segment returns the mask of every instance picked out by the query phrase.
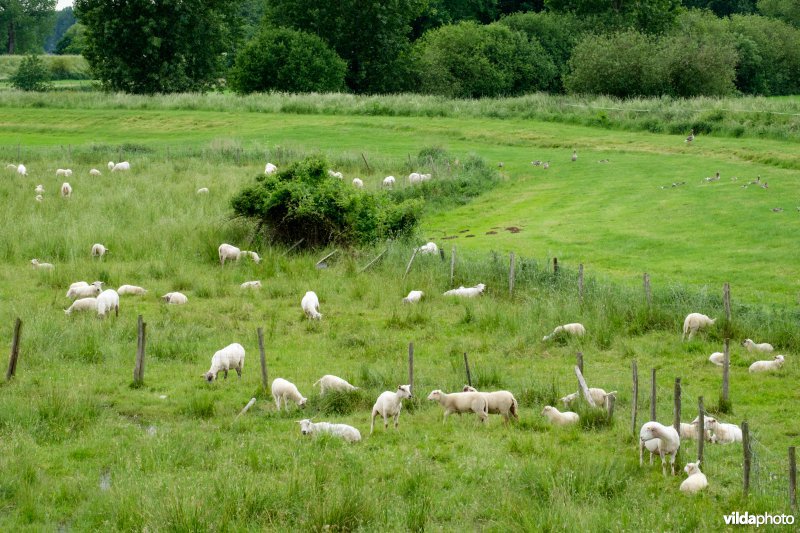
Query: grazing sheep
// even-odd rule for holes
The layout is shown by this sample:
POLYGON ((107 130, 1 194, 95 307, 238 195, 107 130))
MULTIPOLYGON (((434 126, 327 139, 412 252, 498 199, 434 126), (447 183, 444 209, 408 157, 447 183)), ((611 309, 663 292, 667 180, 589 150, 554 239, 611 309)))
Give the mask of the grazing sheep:
POLYGON ((443 421, 446 421, 447 416, 452 413, 462 414, 463 413, 474 412, 482 424, 488 417, 488 400, 483 394, 476 392, 445 393, 438 389, 431 392, 427 399, 438 402, 444 409, 444 414, 443 421))
POLYGON ((712 319, 705 315, 700 313, 691 313, 686 316, 683 326, 683 330, 682 341, 688 332, 688 340, 691 340, 698 330, 705 327, 713 325, 717 319, 712 319))
POLYGON ((765 372, 777 370, 781 368, 783 364, 785 359, 783 355, 777 355, 770 361, 757 361, 750 365, 749 370, 750 373, 765 372))
POLYGON ((145 295, 147 292, 147 290, 141 287, 132 285, 121 285, 117 290, 118 295, 145 295))
POLYGON ((71 186, 68 182, 64 182, 61 186, 60 191, 61 196, 64 198, 70 198, 73 191, 72 187, 71 186))
POLYGON ((119 295, 114 289, 109 289, 102 292, 97 298, 97 306, 98 316, 103 317, 113 309, 117 317, 119 313, 119 295))
POLYGON ((712 363, 718 366, 723 366, 724 362, 724 353, 722 352, 714 352, 709 356, 708 360, 712 363))
POLYGON ((399 385, 396 391, 385 391, 378 397, 372 409, 370 435, 374 432, 374 421, 376 416, 380 415, 383 417, 385 429, 388 429, 388 417, 394 417, 394 427, 398 429, 399 416, 402 406, 402 398, 412 398, 410 385, 399 385))
POLYGON ((240 287, 244 289, 260 289, 262 286, 260 280, 255 280, 257 281, 248 281, 241 284, 240 287))
POLYGON ((586 331, 584 326, 579 323, 571 323, 556 327, 551 334, 543 337, 543 341, 548 341, 557 335, 563 332, 570 335, 579 337, 585 335, 586 331))
POLYGON ((774 351, 774 349, 772 345, 768 343, 756 343, 748 338, 743 341, 742 344, 747 350, 749 352, 753 352, 753 351, 766 353, 770 353, 774 351))
POLYGON ((37 194, 41 194, 45 192, 43 185, 39 184, 36 187, 34 192, 37 194))
POLYGON ((101 176, 101 172, 97 169, 93 168, 89 171, 90 176, 94 176, 97 177, 97 176, 101 176))
POLYGON ((267 163, 265 166, 265 171, 263 172, 267 175, 270 175, 275 173, 276 171, 277 173, 277 166, 271 163, 267 163))
POLYGON ((328 170, 328 176, 336 178, 340 180, 343 180, 343 176, 342 172, 330 170, 328 170))
POLYGON ((309 319, 322 320, 322 315, 319 311, 319 300, 314 291, 308 291, 301 300, 301 306, 304 312, 309 319))
MULTIPOLYGON (((511 392, 507 391, 496 391, 492 392, 479 392, 488 400, 488 414, 498 414, 502 416, 505 422, 508 422, 511 416, 519 421, 518 410, 518 403, 511 392)), ((476 388, 466 385, 461 389, 465 392, 478 392, 476 388)))
POLYGON ((388 176, 383 179, 382 184, 384 187, 389 188, 393 188, 396 182, 396 180, 394 176, 388 176))
POLYGON ((224 372, 224 379, 227 379, 228 370, 236 370, 239 378, 241 378, 245 356, 245 351, 241 344, 233 343, 213 353, 210 370, 201 376, 209 383, 214 381, 220 371, 224 372))
POLYGON ((252 259, 254 263, 258 264, 261 262, 261 258, 257 252, 251 251, 245 251, 244 253, 252 259))
POLYGON ((302 435, 307 435, 317 433, 327 433, 335 436, 340 437, 349 442, 357 442, 361 440, 360 432, 354 427, 344 424, 334 424, 326 422, 313 423, 309 418, 299 421, 302 435))
POLYGON ((244 255, 240 249, 232 245, 226 243, 222 243, 218 248, 218 255, 220 260, 220 264, 224 266, 225 261, 228 260, 238 261, 241 256, 244 255))
POLYGON ((333 375, 325 375, 312 385, 315 386, 319 384, 320 388, 320 396, 324 395, 326 391, 330 390, 339 391, 351 391, 359 389, 343 379, 333 375))
POLYGON ((183 294, 179 292, 169 292, 161 297, 162 301, 168 304, 177 305, 182 305, 188 303, 188 298, 183 294))
POLYGON ((403 298, 403 303, 414 303, 419 302, 424 295, 424 292, 419 290, 413 290, 409 292, 407 297, 403 298))
POLYGON ((579 420, 579 414, 569 411, 561 412, 556 408, 548 405, 542 410, 541 415, 547 417, 549 421, 555 425, 568 425, 577 423, 579 420))
POLYGON ((699 469, 700 462, 699 460, 695 463, 687 463, 684 469, 688 476, 680 485, 680 491, 687 493, 695 493, 705 489, 708 485, 707 477, 699 469))
POLYGON ((56 175, 57 177, 61 176, 65 177, 69 177, 73 174, 71 169, 62 169, 60 168, 56 170, 56 175))
POLYGON ((109 161, 107 164, 107 168, 110 170, 112 170, 114 168, 115 164, 113 161, 109 161))
POLYGON ((416 252, 421 255, 435 255, 439 253, 439 249, 437 245, 433 242, 429 242, 424 245, 417 248, 416 252))
POLYGON ((72 304, 68 309, 64 310, 65 314, 70 315, 74 311, 79 311, 96 310, 97 306, 97 299, 94 297, 90 297, 86 298, 82 298, 75 301, 72 304))
POLYGON ((662 461, 662 472, 666 477, 666 463, 665 456, 669 454, 672 471, 672 475, 675 475, 675 461, 678 450, 680 447, 680 437, 677 431, 671 426, 665 426, 655 421, 651 421, 644 424, 640 431, 640 466, 643 466, 643 451, 646 446, 651 454, 651 465, 653 452, 658 452, 662 461))
POLYGON ((711 433, 711 442, 714 443, 726 444, 738 442, 742 442, 743 438, 742 432, 738 425, 727 423, 722 423, 712 417, 705 417, 705 425, 711 433))
MULTIPOLYGON (((609 396, 616 396, 617 391, 606 392, 603 388, 589 388, 589 393, 596 406, 600 406, 605 405, 606 398, 609 396)), ((568 406, 580 397, 580 391, 577 391, 559 399, 566 406, 568 406)))
POLYGON ((97 281, 90 285, 83 282, 79 282, 71 285, 66 294, 66 298, 75 299, 99 296, 102 291, 102 282, 97 281), (83 285, 78 285, 78 283, 83 283, 83 285))
POLYGON ((353 186, 357 188, 363 188, 364 186, 364 184, 362 180, 358 178, 354 178, 352 181, 353 186))
POLYGON ((466 288, 462 286, 457 289, 449 290, 442 294, 445 296, 455 296, 473 298, 471 297, 476 297, 483 293, 485 289, 486 285, 481 283, 473 287, 466 288))
POLYGON ((304 407, 307 399, 301 395, 298 389, 293 383, 281 378, 276 378, 272 383, 271 388, 271 392, 276 403, 277 409, 280 410, 281 406, 281 401, 283 401, 285 409, 288 411, 288 401, 291 400, 299 407, 304 407))
POLYGON ((54 269, 54 265, 50 263, 43 262, 39 262, 39 260, 35 258, 30 261, 34 269, 48 270, 52 270, 54 269))
POLYGON ((43 200, 43 196, 41 194, 37 194, 35 197, 35 200, 38 202, 42 202, 43 200))
POLYGON ((116 163, 111 170, 112 172, 123 171, 129 171, 131 167, 129 162, 125 161, 125 162, 116 163))
POLYGON ((201 194, 207 194, 209 193, 209 189, 207 187, 203 187, 198 189, 197 188, 196 194, 200 195, 201 194))
POLYGON ((421 174, 416 172, 411 172, 408 177, 409 183, 413 185, 414 184, 420 183, 424 181, 422 176, 421 174))
POLYGON ((95 243, 92 247, 91 252, 92 257, 101 257, 110 252, 104 245, 99 243, 95 243))
POLYGON ((22 176, 27 176, 27 170, 24 164, 19 164, 17 167, 17 173, 22 176))

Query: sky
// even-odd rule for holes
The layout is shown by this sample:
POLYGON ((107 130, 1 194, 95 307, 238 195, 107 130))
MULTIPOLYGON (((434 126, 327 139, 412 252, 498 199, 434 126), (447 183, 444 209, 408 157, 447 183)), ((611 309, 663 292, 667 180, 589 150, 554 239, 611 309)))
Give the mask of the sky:
POLYGON ((58 0, 56 10, 60 10, 66 7, 71 6, 74 4, 73 0, 58 0))

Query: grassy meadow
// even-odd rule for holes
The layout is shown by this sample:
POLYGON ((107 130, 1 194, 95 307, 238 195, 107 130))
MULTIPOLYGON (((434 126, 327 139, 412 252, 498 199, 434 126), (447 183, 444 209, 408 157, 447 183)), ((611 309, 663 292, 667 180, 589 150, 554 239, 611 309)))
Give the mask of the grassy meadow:
MULTIPOLYGON (((0 200, 0 340, 8 347, 14 318, 24 320, 17 376, 0 391, 0 530, 300 530, 674 531, 724 528, 722 516, 730 511, 788 513, 786 448, 798 444, 798 267, 795 240, 800 224, 796 142, 765 139, 700 136, 688 147, 681 136, 628 132, 515 118, 334 115, 162 109, 112 109, 113 96, 92 95, 103 103, 72 109, 59 108, 57 95, 40 107, 14 106, 0 94, 0 200), (417 153, 438 145, 460 160, 474 153, 498 168, 500 184, 468 204, 430 206, 415 242, 392 243, 384 259, 363 274, 358 271, 385 247, 342 251, 321 271, 313 265, 327 250, 286 253, 255 235, 253 226, 230 217, 229 198, 273 161, 280 166, 319 150, 348 178, 359 175, 374 192, 383 176, 421 170, 443 180, 458 172, 458 165, 432 165, 417 153), (649 371, 658 369, 658 421, 671 424, 673 379, 682 378, 684 422, 695 418, 700 394, 712 413, 719 402, 721 369, 706 361, 731 336, 731 412, 718 414, 723 421, 749 421, 754 439, 753 491, 747 500, 741 494, 742 445, 707 445, 704 466, 711 487, 699 496, 686 497, 677 490, 683 476, 663 478, 659 466, 639 468, 637 442, 631 431, 631 362, 637 360, 640 376, 639 425, 648 418, 649 371), (431 389, 456 390, 464 384, 463 353, 467 352, 478 389, 510 389, 521 403, 520 422, 506 426, 495 416, 485 428, 469 415, 442 421, 441 407, 425 400, 431 389), (540 414, 542 407, 575 390, 575 352, 583 352, 588 385, 619 391, 614 420, 608 425, 582 405, 583 427, 552 428, 540 414), (120 317, 64 316, 70 282, 99 279, 111 288, 130 283, 148 288, 147 296, 122 296, 120 317), (378 393, 408 382, 407 343, 415 346, 415 398, 404 405, 398 431, 379 428, 369 437, 369 412, 378 393), (285 377, 310 399, 304 411, 278 412, 261 386, 256 333, 263 327, 270 378, 285 377), (201 379, 215 350, 237 341, 247 350, 243 377, 207 384, 201 379), (688 343, 680 341, 681 320, 692 310, 723 318, 721 284, 732 284, 734 315, 688 343), (357 426, 364 438, 359 444, 301 436, 296 420, 310 417, 357 426), (744 337, 772 342, 788 363, 774 375, 748 375, 753 356, 738 345, 744 337), (138 314, 148 323, 145 386, 131 388, 138 314), (487 294, 476 300, 447 300, 451 246, 458 248, 454 285, 488 284, 487 294), (219 266, 216 249, 222 241, 260 252, 264 261, 219 266), (320 398, 312 383, 328 372, 361 387, 357 393, 320 398), (541 338, 560 323, 585 323, 587 337, 546 343, 541 338), (420 256, 402 279, 412 248, 430 238, 446 250, 446 259, 420 256), (320 295, 322 322, 308 322, 298 304, 307 289, 320 295), (55 168, 72 168, 73 198, 59 199, 55 168), (169 291, 185 292, 187 306, 164 306, 157 297, 169 291), (509 251, 518 254, 516 293, 508 294, 509 251), (653 305, 646 305, 639 285, 643 270, 653 278, 653 305), (576 298, 576 264, 587 267, 584 300, 576 298), (405 307, 399 300, 413 288, 427 294, 419 305, 405 307), (129 159, 130 174, 110 174, 105 163, 129 159), (89 257, 95 241, 112 250, 103 260, 89 257), (51 273, 31 269, 33 257, 56 264, 51 273), (30 176, 18 177, 4 164, 25 162, 30 176), (261 279, 262 290, 243 291, 240 282, 261 279), (235 416, 251 397, 259 399, 246 416, 235 416), (759 175, 770 188, 741 187, 759 175), (556 276, 547 264, 554 255, 563 266, 556 276), (33 200, 38 183, 45 187, 43 203, 33 200), (548 170, 529 164, 534 159, 551 161, 548 170), (702 180, 720 170, 720 182, 702 180)), ((696 442, 687 442, 679 463, 694 459, 696 442)))

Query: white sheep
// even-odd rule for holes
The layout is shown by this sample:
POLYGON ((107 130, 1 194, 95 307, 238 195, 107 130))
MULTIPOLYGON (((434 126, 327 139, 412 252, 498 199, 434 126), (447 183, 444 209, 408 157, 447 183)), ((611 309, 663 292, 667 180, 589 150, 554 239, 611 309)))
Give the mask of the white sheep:
POLYGON ((304 312, 309 319, 322 320, 322 315, 319 311, 319 300, 314 291, 307 291, 301 301, 301 306, 304 312))
POLYGON ((328 170, 328 176, 336 178, 340 180, 343 180, 343 176, 342 172, 330 170, 328 170))
POLYGON ((38 202, 42 202, 43 200, 43 196, 41 194, 37 194, 35 197, 35 200, 38 202))
POLYGON ((714 352, 709 356, 708 360, 715 365, 719 366, 723 366, 724 362, 724 353, 722 352, 714 352))
POLYGON ((71 285, 66 294, 66 298, 75 299, 91 297, 97 297, 102 291, 102 282, 96 281, 91 285, 87 284, 84 282, 78 282, 71 285))
POLYGON ((421 174, 416 172, 411 172, 408 177, 409 183, 413 185, 414 184, 420 183, 424 180, 423 179, 421 174))
POLYGON ((183 294, 179 292, 170 292, 160 297, 162 301, 168 304, 177 305, 182 305, 188 303, 188 298, 183 294))
POLYGON ((111 170, 112 172, 123 171, 129 171, 131 167, 129 162, 125 161, 124 162, 116 163, 111 170))
MULTIPOLYGON (((605 405, 606 399, 609 396, 616 396, 617 391, 606 392, 603 388, 589 388, 589 393, 596 406, 601 406, 605 405)), ((577 392, 569 394, 559 399, 567 407, 580 397, 580 391, 575 391, 577 392)))
POLYGON ((781 368, 785 360, 784 355, 777 355, 770 361, 757 361, 750 365, 749 370, 750 373, 764 372, 778 370, 781 368))
POLYGON ((141 287, 133 285, 126 285, 128 284, 120 286, 117 290, 118 295, 145 295, 147 292, 147 290, 141 287))
POLYGON ((68 182, 64 182, 61 186, 60 191, 61 196, 64 198, 70 198, 73 191, 72 187, 71 186, 68 182))
POLYGON ((101 176, 101 172, 97 169, 93 168, 89 171, 90 176, 94 176, 97 177, 97 176, 101 176))
POLYGON ((299 407, 304 407, 307 399, 300 394, 299 390, 293 383, 281 378, 276 378, 272 383, 271 388, 271 392, 276 403, 277 409, 280 410, 282 401, 283 401, 285 410, 288 410, 288 401, 291 400, 299 407))
POLYGON ((417 248, 416 252, 421 255, 435 255, 439 253, 439 249, 437 245, 433 242, 429 242, 424 245, 417 248))
POLYGON ((95 243, 92 247, 91 252, 91 257, 103 257, 107 253, 109 253, 109 251, 104 245, 99 243, 95 243))
POLYGON ((684 320, 682 340, 685 338, 688 332, 688 340, 691 340, 698 330, 705 327, 713 325, 717 319, 712 319, 705 315, 700 313, 689 313, 684 320))
POLYGON ((210 369, 202 376, 207 382, 213 382, 220 371, 224 372, 224 379, 227 379, 228 370, 236 370, 238 377, 241 378, 245 356, 245 351, 241 344, 237 343, 233 343, 215 352, 212 357, 210 369))
POLYGON ((349 442, 357 442, 361 440, 360 432, 354 427, 344 424, 334 424, 326 422, 313 423, 309 418, 299 421, 302 435, 308 435, 318 433, 327 433, 335 436, 340 437, 349 442))
POLYGON ((265 171, 263 172, 267 175, 270 175, 275 173, 276 171, 277 173, 277 166, 273 164, 268 162, 265 166, 265 171))
POLYGON ((675 475, 675 461, 678 450, 680 447, 680 437, 677 431, 671 426, 665 426, 655 421, 649 421, 643 425, 640 431, 640 466, 643 466, 643 451, 645 447, 650 451, 651 455, 650 461, 652 465, 652 453, 657 452, 661 458, 662 462, 662 473, 666 476, 666 461, 665 456, 669 454, 672 471, 672 475, 675 475))
POLYGON ((570 335, 579 337, 585 335, 586 331, 585 327, 579 323, 568 323, 570 324, 561 325, 556 327, 551 334, 543 337, 543 341, 548 341, 554 337, 562 333, 562 332, 570 335))
POLYGON ((64 310, 65 314, 70 315, 74 311, 79 311, 96 310, 97 306, 97 299, 94 297, 90 297, 86 298, 82 298, 75 301, 72 304, 68 309, 64 310))
POLYGON ((708 485, 707 477, 699 469, 700 462, 699 460, 695 463, 687 463, 684 469, 688 477, 681 483, 680 488, 681 491, 687 493, 695 493, 705 489, 708 485))
POLYGON ((114 310, 116 317, 119 313, 119 295, 114 289, 108 289, 99 294, 96 300, 98 316, 105 317, 108 312, 114 310))
POLYGON ((413 290, 409 292, 407 297, 403 298, 402 302, 407 304, 419 302, 424 295, 424 292, 419 290, 413 290))
POLYGON ((56 176, 59 177, 61 176, 65 177, 69 177, 73 174, 71 169, 62 169, 60 168, 56 170, 56 176))
MULTIPOLYGON (((697 418, 691 423, 681 423, 679 435, 681 439, 687 439, 698 440, 699 421, 697 418)), ((704 421, 705 441, 711 441, 712 435, 707 423, 705 421, 710 417, 705 417, 704 421)))
POLYGON ((743 341, 742 344, 747 350, 749 352, 755 352, 770 353, 774 351, 774 349, 772 345, 768 343, 756 343, 748 338, 743 341))
POLYGON ((449 290, 442 294, 445 296, 453 296, 466 297, 470 298, 479 296, 484 292, 486 285, 481 283, 473 287, 466 288, 462 286, 457 289, 449 290))
POLYGON ((363 188, 364 186, 364 184, 362 180, 358 178, 354 178, 352 181, 353 186, 357 188, 363 188))
POLYGON ((113 161, 109 161, 107 164, 107 168, 110 170, 112 170, 114 168, 115 164, 113 161))
POLYGON ((207 194, 209 193, 209 189, 207 187, 197 188, 196 194, 200 195, 203 194, 207 194))
POLYGON ((38 184, 36 187, 34 192, 37 194, 43 194, 45 191, 42 184, 38 184))
POLYGON ((463 392, 447 394, 438 389, 431 392, 427 399, 438 402, 444 409, 444 414, 443 421, 446 421, 448 415, 452 413, 461 414, 463 413, 474 412, 482 424, 488 417, 488 400, 483 394, 476 392, 463 392))
POLYGON ((388 418, 393 416, 394 422, 394 427, 398 429, 399 416, 402 406, 402 398, 412 398, 410 385, 399 385, 396 391, 385 391, 378 397, 372 409, 370 435, 373 433, 375 417, 379 415, 383 417, 385 429, 388 429, 388 418))
POLYGON ((741 428, 735 424, 718 422, 715 418, 709 417, 705 417, 705 425, 712 434, 711 442, 715 443, 726 444, 738 442, 742 442, 743 436, 741 428))
POLYGON ((50 263, 43 262, 39 262, 39 260, 35 258, 30 261, 34 269, 48 270, 52 270, 54 269, 54 265, 50 263))
POLYGON ((432 175, 429 173, 427 174, 421 174, 421 181, 427 181, 431 179, 432 175))
POLYGON ((241 256, 244 255, 240 249, 232 245, 226 243, 222 243, 218 248, 218 255, 220 260, 220 264, 224 266, 225 261, 228 260, 238 261, 241 256))
POLYGON ((17 167, 17 173, 22 176, 27 176, 27 170, 24 164, 19 164, 17 167))
POLYGON ((343 379, 333 375, 325 375, 312 385, 315 386, 319 384, 320 388, 320 396, 323 396, 328 390, 339 391, 343 392, 356 390, 359 388, 350 384, 350 383, 343 379))
POLYGON ((389 188, 393 188, 396 182, 396 180, 394 176, 388 176, 383 179, 382 184, 384 187, 389 188))
POLYGON ((250 257, 257 265, 261 262, 261 258, 257 252, 253 251, 244 251, 243 253, 250 257))
POLYGON ((547 417, 550 422, 556 425, 568 425, 577 423, 580 418, 578 414, 570 411, 561 412, 556 408, 548 405, 543 408, 541 415, 547 417))
POLYGON ((512 417, 519 420, 518 411, 518 403, 511 392, 507 391, 480 392, 471 386, 465 385, 462 390, 465 392, 478 392, 486 398, 488 403, 488 414, 500 414, 506 423, 512 417))
POLYGON ((247 289, 259 289, 263 286, 262 285, 259 279, 254 281, 249 281, 245 282, 240 285, 240 288, 247 289))

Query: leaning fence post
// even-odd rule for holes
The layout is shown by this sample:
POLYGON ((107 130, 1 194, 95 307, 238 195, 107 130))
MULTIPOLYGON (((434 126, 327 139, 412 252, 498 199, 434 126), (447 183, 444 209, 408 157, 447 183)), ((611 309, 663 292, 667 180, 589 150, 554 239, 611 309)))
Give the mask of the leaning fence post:
POLYGON ((789 495, 790 507, 794 512, 797 508, 797 496, 796 492, 797 486, 797 474, 796 459, 795 446, 788 447, 789 469, 789 495))
POLYGON ((454 277, 454 273, 456 260, 456 249, 455 245, 452 249, 451 253, 450 276, 450 288, 453 288, 454 277))
POLYGON ((743 467, 743 493, 746 498, 749 494, 750 481, 751 459, 750 440, 748 423, 745 420, 741 425, 743 444, 743 452, 744 456, 743 467))
POLYGON ((727 412, 729 408, 729 382, 730 362, 729 343, 730 339, 726 338, 724 340, 723 374, 722 379, 722 396, 721 409, 723 412, 727 412))
POLYGON ((577 365, 574 368, 579 384, 581 390, 582 390, 584 397, 588 404, 592 407, 598 407, 595 403, 590 393, 587 385, 580 369, 577 365))
POLYGON ((265 353, 264 345, 263 328, 257 328, 258 343, 260 355, 261 371, 262 386, 264 391, 268 390, 267 389, 268 383, 268 374, 265 353))
POLYGON ((651 385, 650 408, 650 421, 656 421, 656 370, 654 367, 651 372, 651 385))
POLYGON ((415 248, 409 261, 403 277, 403 279, 405 279, 410 270, 411 267, 418 250, 419 249, 415 248))
MULTIPOLYGON (((673 426, 676 432, 680 435, 681 413, 682 390, 681 383, 681 377, 675 378, 674 391, 674 401, 673 426)), ((681 450, 677 450, 675 459, 676 461, 681 450)))
POLYGON ((134 385, 138 386, 143 383, 146 342, 146 324, 143 320, 143 316, 138 314, 137 352, 134 373, 134 385))
POLYGON ((410 341, 408 349, 408 362, 409 382, 410 388, 413 395, 414 385, 414 343, 410 341))
POLYGON ((634 359, 632 362, 633 396, 632 401, 632 432, 634 436, 637 434, 637 426, 638 404, 638 370, 637 363, 634 359))
POLYGON ((15 321, 12 340, 12 344, 6 377, 6 381, 10 380, 15 375, 19 353, 22 320, 18 317, 15 321))
POLYGON ((613 414, 615 403, 615 395, 610 394, 605 397, 605 406, 607 413, 608 420, 613 420, 613 414))
POLYGON ((469 386, 472 387, 471 375, 470 368, 468 360, 468 357, 466 352, 464 352, 464 361, 466 373, 467 381, 469 386))
POLYGON ((704 458, 705 427, 704 402, 704 397, 699 395, 698 400, 698 453, 697 460, 702 463, 704 458))
POLYGON ((513 296, 515 280, 515 254, 512 250, 510 253, 509 282, 509 293, 512 298, 513 296))
POLYGON ((650 277, 648 273, 643 273, 643 284, 646 302, 649 308, 651 305, 652 301, 650 281, 650 277))
POLYGON ((582 374, 584 373, 584 368, 583 353, 581 352, 577 352, 576 355, 576 360, 577 364, 580 369, 582 374))

